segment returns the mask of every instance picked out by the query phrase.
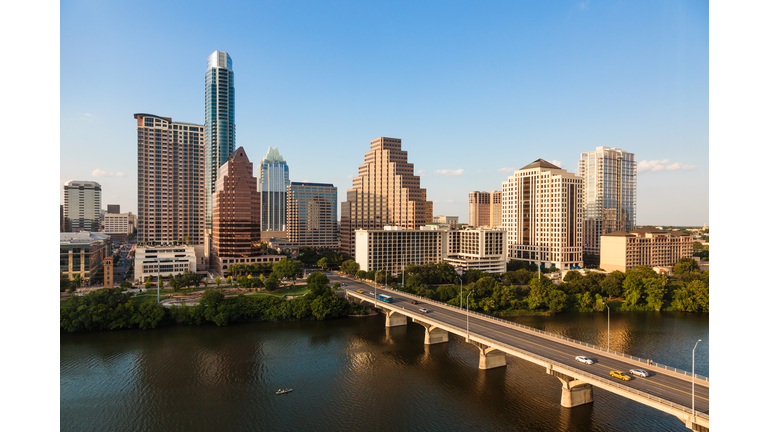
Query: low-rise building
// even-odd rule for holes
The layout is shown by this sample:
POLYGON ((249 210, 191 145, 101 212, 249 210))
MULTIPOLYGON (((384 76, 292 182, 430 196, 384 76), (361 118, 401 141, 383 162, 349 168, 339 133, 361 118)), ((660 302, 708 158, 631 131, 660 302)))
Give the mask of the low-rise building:
POLYGON ((410 264, 421 264, 446 262, 460 269, 475 269, 492 273, 502 273, 506 271, 507 253, 507 233, 502 230, 478 229, 450 230, 447 225, 437 224, 428 224, 417 230, 405 230, 400 227, 388 226, 381 230, 357 230, 355 240, 356 250, 355 259, 363 271, 380 270, 387 270, 393 273, 400 273, 404 267, 410 264))
POLYGON ((197 272, 197 257, 194 245, 183 245, 181 246, 139 246, 135 249, 134 268, 136 281, 143 283, 150 274, 155 281, 159 276, 166 277, 188 271, 197 272))
POLYGON ((505 273, 508 254, 507 233, 501 229, 478 229, 453 230, 448 232, 448 249, 443 261, 447 262, 455 267, 466 270, 473 269, 491 273, 505 273))
POLYGON ((444 224, 449 225, 451 229, 458 229, 459 225, 458 216, 447 216, 442 215, 438 216, 433 216, 433 223, 444 224))
POLYGON ((657 267, 672 267, 682 258, 689 258, 693 257, 692 240, 692 235, 678 232, 669 232, 653 227, 641 227, 630 232, 619 231, 601 236, 600 255, 600 267, 608 272, 618 270, 623 272, 630 268, 638 266, 657 267))
POLYGON ((75 275, 80 275, 83 285, 89 285, 93 282, 92 279, 102 268, 104 259, 111 256, 111 237, 105 233, 82 231, 80 232, 66 232, 60 233, 60 272, 64 273, 72 281, 75 275))

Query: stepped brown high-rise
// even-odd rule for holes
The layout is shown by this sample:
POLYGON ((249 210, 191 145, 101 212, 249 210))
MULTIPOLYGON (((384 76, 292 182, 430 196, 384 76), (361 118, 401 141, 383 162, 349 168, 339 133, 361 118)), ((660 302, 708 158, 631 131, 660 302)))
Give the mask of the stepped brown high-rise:
POLYGON ((231 263, 249 263, 255 261, 249 258, 260 255, 259 243, 260 239, 260 194, 258 190, 258 181, 253 175, 253 166, 242 147, 231 153, 226 162, 219 168, 215 191, 212 197, 213 206, 212 223, 212 238, 211 265, 218 273, 222 274, 231 263))
POLYGON ((414 229, 432 222, 432 203, 426 200, 426 189, 420 188, 420 177, 414 175, 413 164, 407 162, 407 152, 401 149, 401 139, 381 137, 371 141, 371 150, 365 154, 364 164, 359 166, 359 175, 353 179, 353 189, 347 191, 347 201, 342 203, 341 212, 341 251, 355 255, 355 229, 381 229, 385 226, 394 225, 407 229, 414 229))

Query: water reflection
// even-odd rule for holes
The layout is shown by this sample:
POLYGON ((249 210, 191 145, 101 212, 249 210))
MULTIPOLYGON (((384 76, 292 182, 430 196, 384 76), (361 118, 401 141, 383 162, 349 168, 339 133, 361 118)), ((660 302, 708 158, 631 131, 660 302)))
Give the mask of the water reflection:
MULTIPOLYGON (((416 324, 386 329, 383 315, 371 317, 318 322, 258 323, 226 327, 175 327, 160 330, 61 335, 60 386, 61 430, 272 430, 422 430, 426 431, 475 430, 536 431, 687 430, 678 419, 595 388, 595 403, 570 409, 560 407, 561 385, 559 379, 545 374, 544 368, 508 355, 506 367, 479 371, 479 350, 453 335, 443 344, 423 345, 425 328, 416 324), (288 387, 295 391, 278 397, 275 390, 288 387)), ((611 314, 611 342, 639 352, 674 361, 673 353, 685 346, 684 362, 690 360, 687 336, 707 332, 708 321, 682 316, 683 323, 650 314, 644 318, 611 314)), ((581 314, 575 317, 524 317, 523 324, 597 344, 605 332, 605 315, 581 314)), ((697 349, 697 370, 708 370, 707 356, 700 343, 697 349)))

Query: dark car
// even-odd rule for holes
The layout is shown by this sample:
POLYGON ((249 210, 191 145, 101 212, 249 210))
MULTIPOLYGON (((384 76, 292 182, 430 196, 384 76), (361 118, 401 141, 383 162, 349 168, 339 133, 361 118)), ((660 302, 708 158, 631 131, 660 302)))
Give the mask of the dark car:
POLYGON ((413 300, 412 299, 411 304, 417 304, 419 303, 415 300, 413 300))

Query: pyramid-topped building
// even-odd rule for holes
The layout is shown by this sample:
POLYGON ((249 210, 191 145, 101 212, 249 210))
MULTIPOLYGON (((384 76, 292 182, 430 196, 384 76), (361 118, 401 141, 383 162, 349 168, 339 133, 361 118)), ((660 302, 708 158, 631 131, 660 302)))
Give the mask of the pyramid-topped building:
POLYGON ((381 229, 385 226, 399 226, 405 229, 415 229, 432 221, 432 202, 426 200, 426 189, 420 188, 420 177, 414 175, 414 166, 407 161, 407 152, 401 149, 401 140, 396 138, 380 137, 371 141, 371 150, 365 153, 364 164, 359 166, 359 175, 353 179, 353 189, 347 191, 347 201, 342 203, 341 214, 341 251, 350 254, 355 254, 355 229, 381 229))

